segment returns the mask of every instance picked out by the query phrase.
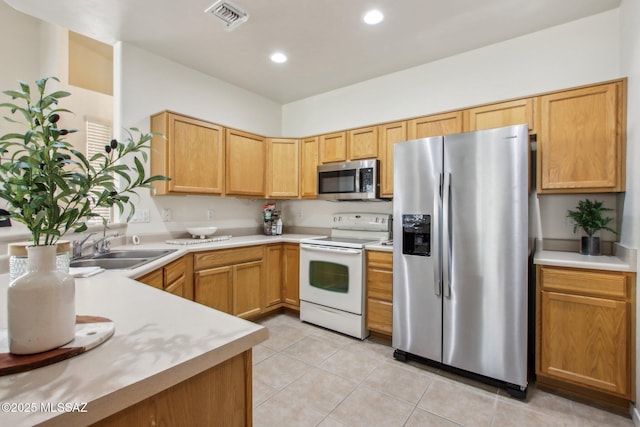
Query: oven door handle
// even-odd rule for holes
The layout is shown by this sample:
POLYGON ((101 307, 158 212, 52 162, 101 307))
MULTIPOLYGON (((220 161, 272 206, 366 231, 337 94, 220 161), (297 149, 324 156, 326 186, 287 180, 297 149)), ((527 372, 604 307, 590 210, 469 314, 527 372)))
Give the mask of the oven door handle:
POLYGON ((317 245, 311 245, 305 244, 300 246, 301 249, 303 249, 320 252, 331 252, 333 253, 338 252, 342 254, 349 254, 358 255, 362 253, 362 250, 337 247, 329 247, 317 245))

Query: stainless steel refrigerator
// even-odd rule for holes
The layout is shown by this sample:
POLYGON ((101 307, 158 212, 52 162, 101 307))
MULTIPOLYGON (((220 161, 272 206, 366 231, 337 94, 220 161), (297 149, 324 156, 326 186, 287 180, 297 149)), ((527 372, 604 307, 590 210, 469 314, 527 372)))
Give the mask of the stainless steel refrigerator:
POLYGON ((508 127, 401 142, 394 146, 393 255, 393 328, 392 343, 396 359, 417 358, 504 386, 515 397, 526 397, 527 378, 528 238, 528 129, 526 125, 508 127))

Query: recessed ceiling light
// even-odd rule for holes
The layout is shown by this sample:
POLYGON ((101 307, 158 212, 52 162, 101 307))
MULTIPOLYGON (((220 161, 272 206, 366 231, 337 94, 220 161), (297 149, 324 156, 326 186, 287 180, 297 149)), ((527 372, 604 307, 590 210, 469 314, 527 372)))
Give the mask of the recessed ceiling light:
POLYGON ((275 62, 276 63, 282 63, 286 62, 288 58, 287 57, 284 53, 280 52, 274 52, 270 57, 271 61, 275 62))
POLYGON ((368 24, 371 25, 375 25, 379 23, 384 19, 384 15, 378 10, 374 9, 375 10, 368 11, 363 17, 363 21, 368 24))

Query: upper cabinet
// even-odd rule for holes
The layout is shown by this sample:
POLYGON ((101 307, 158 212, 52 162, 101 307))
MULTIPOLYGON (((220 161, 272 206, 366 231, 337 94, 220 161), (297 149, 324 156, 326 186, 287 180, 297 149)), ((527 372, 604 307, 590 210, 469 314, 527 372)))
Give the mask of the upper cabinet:
POLYGON ((401 142, 407 140, 407 121, 401 121, 399 122, 389 123, 378 126, 380 163, 380 197, 393 197, 394 151, 394 143, 401 142))
POLYGON ((320 162, 321 164, 334 162, 347 161, 347 141, 346 132, 337 132, 320 136, 320 162))
POLYGON ((151 131, 164 135, 166 139, 161 136, 154 136, 151 142, 152 150, 150 171, 152 175, 159 174, 171 177, 170 181, 157 181, 153 183, 155 194, 161 195, 170 194, 202 194, 221 195, 224 191, 224 157, 225 135, 222 127, 214 124, 170 112, 166 111, 151 116, 151 131))
POLYGON ((464 131, 474 131, 501 127, 522 124, 527 124, 529 127, 529 133, 536 133, 536 127, 534 103, 534 98, 527 98, 517 100, 491 104, 464 110, 464 131))
POLYGON ((378 126, 365 127, 367 128, 354 129, 347 132, 348 146, 348 159, 353 160, 377 158, 378 156, 378 126))
POLYGON ((455 111, 451 112, 421 117, 407 121, 407 132, 408 140, 458 133, 463 131, 463 118, 462 111, 455 111))
POLYGON ((265 180, 266 146, 265 138, 260 136, 245 132, 232 129, 226 129, 226 194, 240 196, 265 196, 265 180))
POLYGON ((267 138, 267 191, 266 196, 269 198, 297 198, 299 193, 299 175, 300 169, 299 165, 300 157, 299 149, 300 145, 300 141, 296 139, 267 138))
POLYGON ((625 190, 625 132, 626 102, 626 79, 615 82, 549 94, 540 97, 540 131, 537 142, 537 193, 569 193, 616 192, 625 190))
POLYGON ((308 137, 310 138, 305 138, 300 141, 300 181, 299 186, 301 198, 317 198, 317 167, 319 163, 319 137, 308 137))

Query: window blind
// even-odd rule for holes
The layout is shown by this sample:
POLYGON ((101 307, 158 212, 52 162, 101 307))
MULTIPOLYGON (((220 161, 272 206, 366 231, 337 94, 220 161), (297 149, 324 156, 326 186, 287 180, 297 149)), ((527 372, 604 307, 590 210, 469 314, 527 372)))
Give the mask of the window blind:
MULTIPOLYGON (((86 125, 87 144, 86 155, 89 160, 94 154, 102 152, 105 146, 112 138, 112 130, 111 126, 93 122, 87 120, 86 125)), ((98 214, 109 222, 112 222, 112 208, 104 207, 96 207, 94 206, 92 210, 93 212, 98 214)), ((89 224, 102 224, 102 219, 95 217, 86 222, 89 224)), ((98 162, 92 162, 92 166, 97 167, 99 166, 98 162)), ((96 187, 96 190, 101 190, 104 188, 96 187)))

